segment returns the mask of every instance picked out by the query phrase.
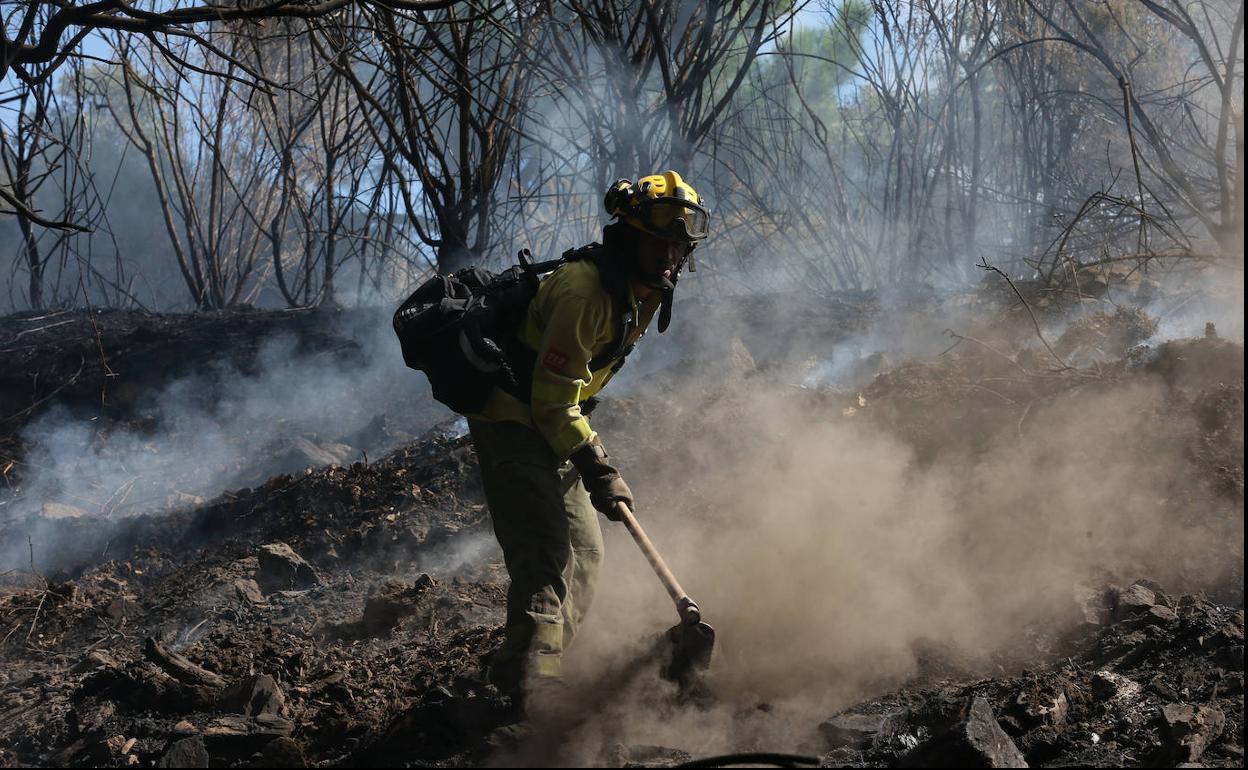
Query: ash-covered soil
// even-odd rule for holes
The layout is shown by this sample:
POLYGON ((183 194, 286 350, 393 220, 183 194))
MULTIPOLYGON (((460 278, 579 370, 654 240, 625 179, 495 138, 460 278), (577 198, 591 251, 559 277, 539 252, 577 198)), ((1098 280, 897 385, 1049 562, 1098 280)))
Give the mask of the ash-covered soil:
MULTIPOLYGON (((1070 304, 1030 294, 1053 349, 1034 336, 1029 318, 994 290, 957 299, 948 353, 873 352, 863 342, 833 380, 817 376, 830 350, 879 323, 879 302, 861 296, 804 315, 802 339, 773 346, 750 316, 733 332, 691 345, 605 403, 594 419, 642 500, 683 500, 681 527, 715 531, 715 479, 785 445, 786 436, 754 437, 760 425, 817 425, 884 435, 908 451, 913 474, 944 464, 974 464, 1051 435, 1060 413, 1077 417, 1056 445, 1036 454, 1031 471, 1105 459, 1081 455, 1080 422, 1104 431, 1092 409, 1147 392, 1145 424, 1172 443, 1173 468, 1153 500, 1163 527, 1148 542, 1173 540, 1174 553, 1148 549, 1045 591, 1066 598, 1055 613, 1001 620, 1012 627, 999 648, 971 653, 938 639, 915 645, 905 675, 882 675, 825 713, 789 709, 767 696, 720 690, 734 679, 711 676, 709 697, 690 704, 657 683, 655 668, 613 659, 571 686, 586 705, 546 743, 501 747, 494 729, 515 718, 511 705, 483 682, 482 660, 500 641, 507 579, 484 506, 471 445, 452 419, 435 426, 415 382, 365 435, 304 435, 299 469, 268 473, 290 460, 290 445, 240 436, 236 463, 255 468, 256 483, 178 498, 179 478, 154 479, 147 510, 54 497, 31 500, 25 489, 39 419, 59 407, 100 425, 91 446, 105 452, 113 435, 146 431, 153 441, 176 431, 145 412, 145 396, 195 371, 246 373, 263 362, 262 341, 280 332, 331 368, 365 367, 372 351, 312 314, 249 313, 170 317, 115 313, 0 318, 0 347, 21 357, 0 379, 0 437, 8 487, 0 491, 0 762, 8 766, 464 766, 540 762, 663 767, 706 758, 704 735, 638 741, 607 705, 627 692, 644 720, 712 724, 727 737, 712 745, 742 761, 843 766, 1176 766, 1243 766, 1243 346, 1215 335, 1157 343, 1149 319, 1127 305, 1069 317, 1070 304), (334 444, 389 448, 345 455, 334 444), (776 405, 777 414, 758 417, 759 398, 776 405)), ((922 298, 911 308, 919 326, 948 304, 922 298)), ((782 319, 788 312, 755 308, 746 312, 782 319)), ((660 624, 671 607, 655 605, 660 624)))

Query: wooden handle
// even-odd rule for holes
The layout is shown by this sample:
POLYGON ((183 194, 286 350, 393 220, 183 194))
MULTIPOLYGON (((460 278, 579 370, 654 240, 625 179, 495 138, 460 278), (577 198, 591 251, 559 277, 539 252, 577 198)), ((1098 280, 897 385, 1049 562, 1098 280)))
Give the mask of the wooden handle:
POLYGON ((700 610, 697 605, 685 592, 659 553, 636 519, 628 505, 623 502, 616 502, 615 507, 625 525, 652 567, 672 599, 683 622, 697 624, 701 619, 700 610))

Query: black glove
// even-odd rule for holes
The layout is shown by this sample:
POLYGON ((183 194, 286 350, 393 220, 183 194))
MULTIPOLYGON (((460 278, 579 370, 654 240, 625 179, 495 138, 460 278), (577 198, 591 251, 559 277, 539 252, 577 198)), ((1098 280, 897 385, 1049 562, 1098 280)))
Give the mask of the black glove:
POLYGON ((633 498, 631 491, 618 472, 607 460, 608 456, 600 441, 595 437, 591 442, 572 454, 570 460, 578 471, 595 509, 607 516, 611 521, 620 521, 621 517, 615 509, 615 502, 623 502, 632 508, 633 498))

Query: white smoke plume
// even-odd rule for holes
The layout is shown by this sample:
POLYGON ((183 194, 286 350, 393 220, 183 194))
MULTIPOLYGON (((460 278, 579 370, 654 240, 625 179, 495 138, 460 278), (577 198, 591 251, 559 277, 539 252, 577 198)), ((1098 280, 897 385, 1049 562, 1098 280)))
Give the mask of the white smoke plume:
MULTIPOLYGON (((30 449, 23 461, 20 486, 3 501, 2 515, 11 520, 34 514, 104 516, 108 517, 153 512, 217 495, 226 489, 260 484, 277 473, 299 473, 309 466, 350 463, 379 457, 397 441, 411 439, 451 413, 431 400, 424 378, 405 367, 387 317, 380 313, 344 315, 334 332, 358 348, 348 356, 301 350, 294 336, 282 335, 261 341, 254 367, 245 374, 225 354, 205 373, 176 379, 149 397, 139 417, 130 422, 104 426, 92 416, 56 407, 26 426, 22 434, 30 449), (373 429, 384 418, 390 431, 373 429)), ((37 542, 37 550, 54 554, 55 542, 37 542)), ((4 557, 24 561, 21 554, 8 553, 4 557)), ((25 551, 24 541, 9 550, 25 551)))

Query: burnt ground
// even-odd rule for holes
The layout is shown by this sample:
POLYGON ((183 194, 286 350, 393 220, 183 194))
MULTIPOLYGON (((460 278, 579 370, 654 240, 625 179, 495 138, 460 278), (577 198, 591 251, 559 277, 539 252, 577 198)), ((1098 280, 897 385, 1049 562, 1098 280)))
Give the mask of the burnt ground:
MULTIPOLYGON (((322 458, 334 443, 313 436, 301 471, 267 474, 250 486, 183 498, 145 513, 22 499, 26 453, 37 438, 21 430, 59 403, 99 420, 101 444, 115 431, 151 429, 142 394, 228 355, 236 372, 255 365, 258 341, 280 331, 337 367, 359 366, 365 351, 313 314, 230 313, 176 317, 107 312, 1 318, 0 447, 8 490, 0 492, 0 586, 0 763, 11 766, 464 766, 508 762, 490 731, 514 718, 510 704, 482 681, 482 660, 500 640, 506 576, 492 538, 470 443, 454 427, 395 417, 371 426, 373 445, 399 447, 371 458, 322 458)), ((1017 629, 1025 643, 986 662, 938 648, 918 652, 914 676, 882 686, 842 710, 789 729, 783 742, 749 728, 769 704, 730 718, 741 725, 737 751, 799 753, 787 761, 849 766, 1243 765, 1243 346, 1214 336, 1142 346, 1155 329, 1136 309, 1112 307, 1052 326, 1047 352, 1016 305, 994 290, 962 299, 955 348, 942 356, 864 356, 845 385, 791 384, 806 419, 866 423, 905 442, 923 464, 955 447, 968 456, 990 451, 992 437, 1043 433, 1037 415, 1148 380, 1164 390, 1154 422, 1182 443, 1189 478, 1165 497, 1175 532, 1204 529, 1220 534, 1195 557, 1154 574, 1108 574, 1096 585, 1071 586, 1070 623, 1043 622, 1017 629)), ((621 462, 666 495, 693 495, 707 460, 683 448, 678 436, 747 406, 742 392, 800 378, 803 342, 786 341, 782 354, 742 333, 690 352, 723 376, 693 404, 679 394, 689 365, 658 374, 651 396, 614 399, 595 418, 621 462), (657 418, 672 428, 659 436, 635 428, 657 418)), ((862 330, 879 310, 875 299, 855 296, 804 320, 805 336, 825 343, 862 330)), ((666 766, 699 759, 678 743, 615 745, 607 731, 595 761, 616 766, 666 766)), ((240 439, 240 464, 275 468, 270 444, 240 439)), ((1034 311, 1055 322, 1070 304, 1031 294, 1034 311)), ((657 698, 648 707, 659 713, 712 707, 657 698)), ((917 318, 931 313, 933 299, 917 299, 917 318)))

